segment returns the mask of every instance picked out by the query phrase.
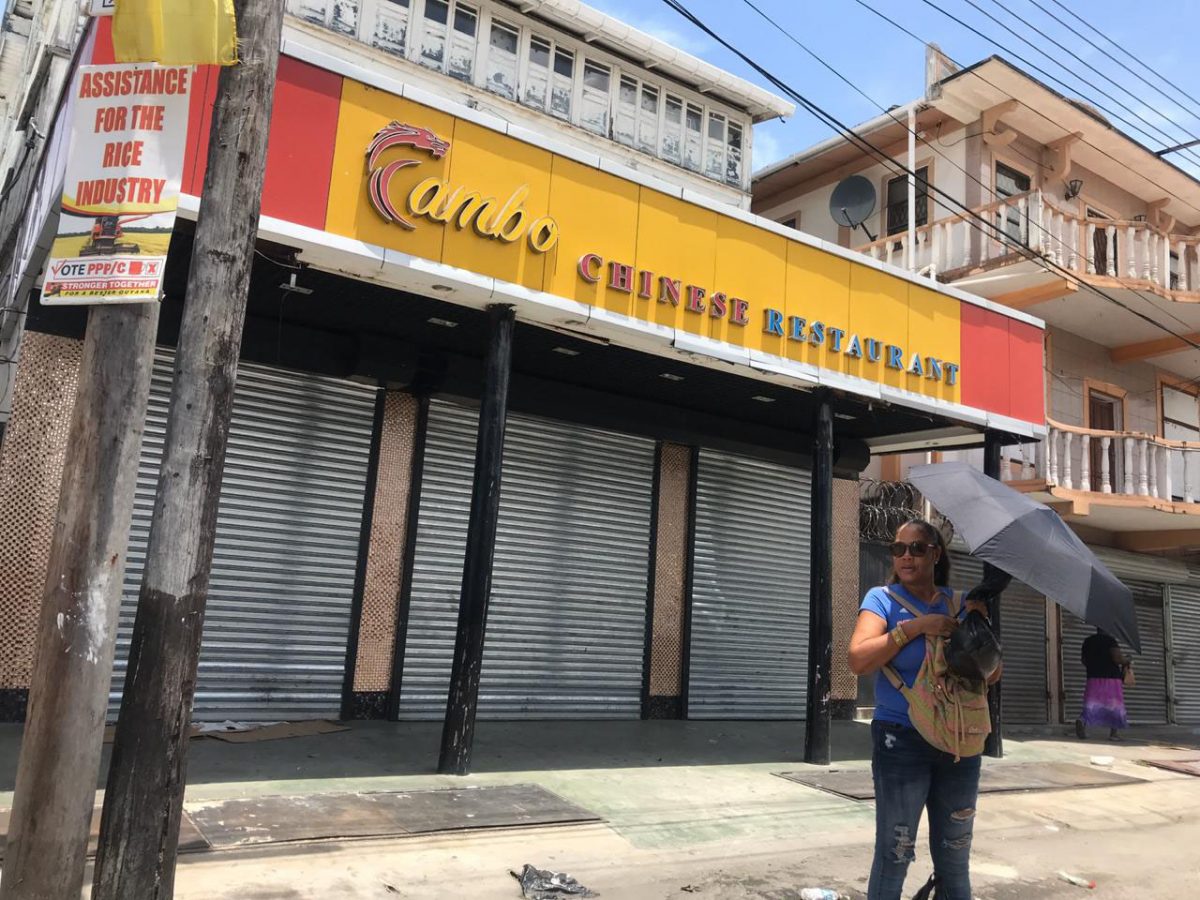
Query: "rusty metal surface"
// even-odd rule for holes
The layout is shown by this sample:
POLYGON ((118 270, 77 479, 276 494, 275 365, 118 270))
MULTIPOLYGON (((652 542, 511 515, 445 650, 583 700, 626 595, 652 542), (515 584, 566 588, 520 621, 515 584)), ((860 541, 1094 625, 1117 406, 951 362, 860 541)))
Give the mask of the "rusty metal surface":
POLYGON ((81 341, 29 331, 23 337, 13 394, 13 408, 0 451, 0 688, 28 688, 31 680, 39 617, 62 478, 70 419, 76 396, 82 351, 81 341))
POLYGON ((385 397, 367 565, 364 585, 353 689, 357 691, 387 691, 390 686, 398 606, 397 602, 404 565, 408 511, 411 489, 412 462, 419 402, 413 395, 389 391, 385 397))
MULTIPOLYGON (((980 780, 980 793, 1024 792, 1105 787, 1141 783, 1145 780, 1095 767, 1061 762, 984 764, 980 780)), ((857 768, 840 770, 807 772, 797 771, 778 773, 779 777, 855 800, 874 800, 874 791, 871 769, 857 768)))
POLYGON ((1182 774, 1200 777, 1200 758, 1179 760, 1139 760, 1142 764, 1182 774))
POLYGON ((316 795, 301 797, 268 797, 189 805, 188 812, 213 849, 308 840, 414 835, 446 831, 590 823, 600 821, 599 817, 534 784, 514 785, 431 791, 316 795))

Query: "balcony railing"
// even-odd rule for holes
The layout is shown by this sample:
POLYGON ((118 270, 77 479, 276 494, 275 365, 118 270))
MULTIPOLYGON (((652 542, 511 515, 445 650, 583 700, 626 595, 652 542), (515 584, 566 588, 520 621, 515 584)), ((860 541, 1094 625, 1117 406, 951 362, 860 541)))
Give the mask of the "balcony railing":
POLYGON ((1002 478, 1007 481, 1043 481, 1049 486, 1075 491, 1176 502, 1193 503, 1200 489, 1200 443, 1175 441, 1135 432, 1102 431, 1064 425, 1050 420, 1047 439, 1038 444, 1023 445, 1008 452, 1017 454, 1002 469, 1002 478))
POLYGON ((911 268, 932 277, 967 271, 1001 261, 1016 261, 1034 254, 1079 275, 1117 280, 1134 289, 1155 289, 1173 294, 1200 294, 1200 237, 1167 233, 1146 222, 1082 217, 1063 210, 1042 191, 1032 191, 1003 199, 914 229, 913 260, 908 262, 908 232, 882 238, 858 249, 872 258, 911 268))

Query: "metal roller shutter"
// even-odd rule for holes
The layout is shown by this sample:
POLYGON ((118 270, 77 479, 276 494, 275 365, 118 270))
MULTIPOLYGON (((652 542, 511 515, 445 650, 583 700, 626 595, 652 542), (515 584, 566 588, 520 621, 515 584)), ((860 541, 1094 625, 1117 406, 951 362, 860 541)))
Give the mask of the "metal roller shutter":
MULTIPOLYGON (((1130 647, 1122 650, 1133 657, 1137 684, 1125 691, 1126 708, 1130 724, 1161 724, 1167 722, 1168 712, 1163 604, 1163 586, 1146 582, 1124 581, 1134 594, 1136 615, 1143 648, 1142 654, 1133 653, 1130 647)), ((1064 687, 1064 717, 1072 722, 1080 713, 1086 676, 1080 657, 1082 641, 1095 633, 1095 629, 1065 610, 1062 615, 1062 667, 1064 687)))
POLYGON ((693 557, 688 717, 695 719, 803 719, 806 711, 809 591, 810 472, 707 450, 701 452, 697 476, 696 518, 693 557))
MULTIPOLYGON (((340 705, 374 417, 376 389, 332 379, 241 363, 235 395, 221 494, 193 717, 197 721, 247 720, 256 721, 337 716, 340 705)), ((173 369, 170 351, 157 351, 146 428, 143 440, 109 714, 117 715, 144 562, 162 454, 173 369)))
MULTIPOLYGON (((1013 581, 1002 595, 1002 640, 1004 664, 1002 701, 1004 722, 1014 724, 1045 724, 1048 720, 1048 701, 1046 599, 1021 582, 1013 581)), ((983 562, 974 557, 953 552, 951 579, 956 588, 968 590, 983 581, 983 562)))
POLYGON ((1173 585, 1169 588, 1169 607, 1171 662, 1173 670, 1172 692, 1175 699, 1175 721, 1180 724, 1200 725, 1200 586, 1194 585, 1181 586, 1173 585))
MULTIPOLYGON (((644 439, 522 416, 508 417, 500 511, 479 700, 480 718, 636 718, 640 715, 655 444, 644 439)), ((433 403, 429 418, 400 708, 401 718, 441 719, 444 715, 457 621, 473 467, 477 412, 447 403, 433 403)))

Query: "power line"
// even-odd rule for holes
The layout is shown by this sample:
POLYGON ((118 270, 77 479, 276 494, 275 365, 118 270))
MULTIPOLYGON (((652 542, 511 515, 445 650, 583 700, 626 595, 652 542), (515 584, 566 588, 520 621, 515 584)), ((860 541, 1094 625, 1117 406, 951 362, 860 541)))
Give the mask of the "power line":
MULTIPOLYGON (((1023 56, 937 4, 931 0, 920 0, 926 5, 1012 56, 1015 59, 1054 82, 1065 90, 1074 94, 1078 89, 1059 78, 1049 71, 1023 56)), ((1152 132, 1135 124, 1125 117, 1115 114, 1112 116, 1133 130, 1153 140, 1164 139, 1173 142, 1177 139, 1108 93, 1080 76, 1075 75, 1082 83, 1096 90, 1150 128, 1152 132), (1153 131, 1158 133, 1159 138, 1154 137, 1153 131)), ((967 4, 1023 42, 1053 61, 1051 57, 1022 35, 979 6, 972 0, 964 0, 967 4)), ((1102 105, 1088 97, 1083 97, 1097 107, 1102 105)), ((1200 156, 1193 155, 1196 162, 1200 164, 1200 156)))
MULTIPOLYGON (((912 177, 917 177, 914 171, 886 153, 776 76, 707 25, 678 0, 663 0, 663 2, 736 56, 778 89, 823 122, 833 127, 858 146, 865 147, 870 155, 912 177)), ((1075 273, 1038 255, 1028 248, 1013 244, 1016 251, 1051 272, 1065 276, 1072 283, 1086 288, 1098 296, 1199 351, 1200 345, 1186 336, 1178 334, 1154 319, 1094 286, 1080 280, 1075 273)), ((968 220, 974 219, 983 225, 973 226, 989 237, 989 229, 1002 241, 1011 242, 1011 238, 998 226, 967 207, 936 186, 926 182, 927 188, 940 195, 950 204, 963 210, 968 220)))
MULTIPOLYGON (((988 193, 994 193, 981 179, 928 141, 923 139, 895 114, 865 92, 857 85, 795 36, 751 0, 742 0, 745 4, 783 35, 860 95, 878 108, 910 134, 932 150, 939 156, 988 193)), ((1076 251, 1061 237, 1057 237, 1042 224, 1027 216, 1025 221, 1070 255, 1076 251)), ((1159 310, 1190 332, 1193 326, 1167 310, 1159 310)), ((954 205, 964 210, 968 209, 964 201, 954 200, 954 205)), ((1122 281, 1123 286, 1136 290, 1136 287, 1122 281)), ((985 237, 992 237, 985 233, 985 237)))
MULTIPOLYGON (((1110 75, 1102 71, 1069 48, 1041 29, 1031 21, 1010 10, 997 0, 989 0, 992 4, 1007 12, 1019 22, 1050 42, 1101 78, 1110 81, 1135 101, 1148 108, 1152 108, 1152 104, 1134 92, 1124 85, 1112 80, 1110 75)), ((1163 117, 1190 138, 1200 143, 1200 137, 1189 131, 1183 124, 1174 121, 1164 115, 1163 117)), ((1113 59, 1110 54, 1105 53, 1106 57, 1123 72, 1133 75, 1140 78, 1142 76, 1113 59)), ((1195 114, 1165 94, 1162 95, 1177 106, 1189 116, 1194 118, 1195 114)), ((1077 31, 1066 26, 1075 36, 1083 38, 1077 31)), ((1048 53, 1038 48, 1046 58, 1053 59, 1048 53)), ((1085 80, 1086 84, 1100 90, 1097 86, 1085 80)), ((1061 23, 1061 20, 1049 13, 1052 18, 1061 23)), ((1066 67, 1059 63, 1060 68, 1066 69, 1066 67)))
MULTIPOLYGON (((928 42, 901 23, 862 0, 853 1, 923 46, 929 46, 928 42)), ((1180 196, 1143 172, 1137 172, 1138 176, 1145 180, 1167 196, 1174 198, 1195 211, 1200 213, 1200 207, 1195 203, 1180 196)), ((1062 125, 1050 116, 1023 100, 1013 97, 1017 103, 1066 134, 1062 125)), ((1083 137, 1081 142, 1123 169, 1129 169, 1128 164, 1118 159, 1106 150, 1083 137)), ((976 70, 971 75, 1003 94, 1012 97, 1010 93, 989 80, 976 70)), ((946 58, 961 70, 966 68, 959 62, 948 56, 946 58)))
MULTIPOLYGON (((1056 5, 1114 47, 1132 62, 1143 67, 1190 101, 1200 107, 1200 101, 1139 58, 1135 56, 1064 4, 1058 0, 1050 0, 1056 5)), ((1043 7, 1035 0, 1029 0, 1061 24, 1062 20, 1043 7)), ((1106 52, 1084 35, 1076 31, 1079 37, 1101 52, 1106 52)), ((1148 85, 1153 87, 1170 100, 1168 96, 1135 71, 1131 70, 1140 79, 1148 85)), ((1066 23, 1062 23, 1066 27, 1071 28, 1066 23)))

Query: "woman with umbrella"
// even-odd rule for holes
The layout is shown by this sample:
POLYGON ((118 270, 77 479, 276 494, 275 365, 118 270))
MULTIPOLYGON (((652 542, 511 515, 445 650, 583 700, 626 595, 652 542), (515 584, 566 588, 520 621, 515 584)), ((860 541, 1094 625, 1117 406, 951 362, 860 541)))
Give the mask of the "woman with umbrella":
MULTIPOLYGON (((949 637, 960 627, 960 617, 971 611, 987 616, 987 603, 979 597, 997 593, 1008 583, 983 586, 972 592, 958 617, 951 614, 953 600, 949 589, 950 559, 941 532, 925 520, 912 520, 898 530, 890 549, 893 559, 893 577, 888 588, 873 588, 864 598, 849 648, 849 665, 856 675, 877 673, 872 762, 876 803, 876 842, 867 900, 899 900, 914 850, 922 810, 928 809, 931 853, 939 895, 944 900, 971 900, 969 858, 980 772, 980 755, 956 757, 931 745, 914 727, 905 693, 892 683, 897 674, 911 690, 926 657, 926 637, 949 637)), ((999 678, 1000 670, 989 673, 989 683, 999 678)))

